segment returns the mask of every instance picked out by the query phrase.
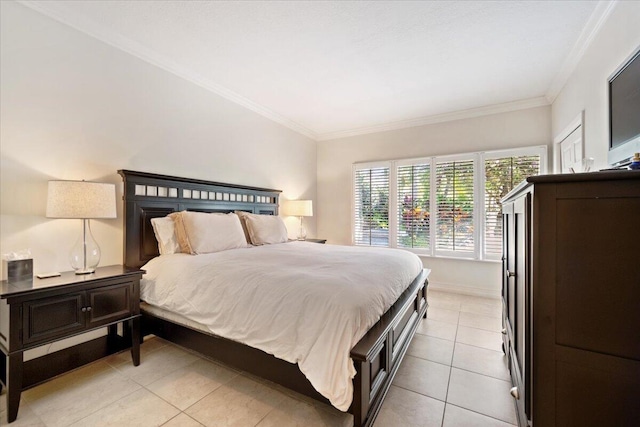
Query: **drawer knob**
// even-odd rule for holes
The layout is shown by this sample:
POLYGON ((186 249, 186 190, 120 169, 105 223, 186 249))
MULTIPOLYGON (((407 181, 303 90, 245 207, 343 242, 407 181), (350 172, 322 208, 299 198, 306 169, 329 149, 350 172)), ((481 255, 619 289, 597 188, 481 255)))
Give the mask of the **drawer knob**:
POLYGON ((86 312, 87 310, 87 308, 86 307, 82 307, 81 310, 82 312, 86 312))
POLYGON ((507 334, 507 329, 505 328, 504 327, 501 331, 502 334, 505 335, 507 334))
POLYGON ((517 400, 521 399, 520 398, 520 396, 519 391, 517 387, 514 387, 510 389, 510 394, 517 400))
POLYGON ((91 311, 92 309, 91 305, 90 307, 89 305, 86 309, 86 311, 91 311))

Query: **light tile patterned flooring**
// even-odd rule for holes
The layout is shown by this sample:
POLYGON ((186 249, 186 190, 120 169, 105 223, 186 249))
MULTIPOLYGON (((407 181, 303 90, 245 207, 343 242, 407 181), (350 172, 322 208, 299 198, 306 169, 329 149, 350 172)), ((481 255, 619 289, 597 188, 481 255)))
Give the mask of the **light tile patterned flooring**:
MULTIPOLYGON (((351 426, 352 416, 271 383, 215 363, 158 338, 153 338, 142 344, 142 364, 137 367, 132 367, 129 351, 111 356, 69 373, 23 393, 18 419, 11 427, 34 426, 62 427, 67 426, 162 426, 170 427, 213 426, 306 426, 351 426)), ((433 291, 429 291, 428 319, 421 322, 417 333, 392 385, 374 427, 418 426, 422 427, 487 426, 511 426, 517 423, 505 358, 501 350, 500 301, 433 291)), ((0 400, 0 425, 6 422, 6 392, 0 400)))

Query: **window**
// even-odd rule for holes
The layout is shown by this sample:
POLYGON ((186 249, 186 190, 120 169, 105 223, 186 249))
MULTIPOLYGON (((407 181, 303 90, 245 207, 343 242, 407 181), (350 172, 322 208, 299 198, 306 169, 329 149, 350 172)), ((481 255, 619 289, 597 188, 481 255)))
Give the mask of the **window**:
POLYGON ((354 228, 354 240, 356 245, 389 246, 389 169, 388 165, 376 166, 358 165, 354 172, 354 205, 355 209, 354 228))
POLYGON ((440 251, 473 253, 475 249, 474 230, 474 160, 464 160, 460 161, 436 162, 436 198, 437 214, 436 249, 440 251))
POLYGON ((490 157, 484 159, 484 182, 485 224, 484 253, 487 258, 499 258, 502 253, 502 214, 500 200, 517 185, 529 176, 536 175, 540 173, 540 155, 524 155, 520 156, 490 157))
POLYGON ((431 195, 430 191, 431 167, 429 163, 426 164, 411 164, 397 167, 397 204, 398 220, 397 247, 406 248, 430 248, 430 208, 431 195))
POLYGON ((546 146, 519 149, 387 162, 373 164, 354 164, 354 243, 358 245, 387 246, 405 248, 427 255, 460 257, 472 259, 500 259, 502 248, 502 219, 500 199, 527 177, 546 170, 546 146))

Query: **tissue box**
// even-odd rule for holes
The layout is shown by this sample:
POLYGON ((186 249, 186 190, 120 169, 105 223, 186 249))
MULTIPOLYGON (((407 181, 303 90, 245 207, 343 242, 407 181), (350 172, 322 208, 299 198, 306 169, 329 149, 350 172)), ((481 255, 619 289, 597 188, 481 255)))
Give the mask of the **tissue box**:
POLYGON ((13 260, 9 261, 3 260, 3 278, 9 282, 15 282, 33 279, 33 259, 23 259, 21 260, 13 260))

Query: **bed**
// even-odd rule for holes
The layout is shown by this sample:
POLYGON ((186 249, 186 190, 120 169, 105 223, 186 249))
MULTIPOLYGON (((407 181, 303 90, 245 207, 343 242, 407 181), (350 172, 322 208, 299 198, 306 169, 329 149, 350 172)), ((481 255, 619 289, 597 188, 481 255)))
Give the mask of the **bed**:
MULTIPOLYGON (((394 376, 422 317, 426 317, 427 306, 426 295, 428 270, 418 269, 408 276, 409 286, 393 295, 389 307, 375 324, 363 331, 348 353, 355 372, 349 392, 348 401, 317 391, 317 380, 310 381, 307 376, 311 377, 304 363, 292 363, 298 359, 276 357, 268 353, 278 354, 269 348, 269 352, 223 337, 180 315, 152 304, 142 303, 143 334, 153 334, 289 388, 303 394, 345 410, 345 401, 354 417, 354 427, 369 426, 373 424, 394 376)), ((125 184, 124 195, 124 262, 127 267, 139 268, 149 263, 149 268, 157 269, 158 244, 150 220, 181 211, 220 213, 239 211, 265 215, 278 215, 279 190, 226 184, 125 170, 120 170, 125 184)), ((285 243, 277 249, 234 249, 255 257, 264 252, 267 260, 275 252, 298 251, 315 251, 319 261, 324 256, 330 257, 330 249, 314 243, 300 243, 308 249, 299 249, 294 244, 285 243)), ((206 259, 184 255, 173 260, 168 257, 159 257, 174 262, 206 259)), ((292 307, 295 300, 283 300, 283 306, 292 307)), ((233 314, 243 313, 244 306, 237 305, 233 314)), ((301 282, 309 282, 314 276, 301 276, 301 282)), ((184 278, 175 276, 167 286, 184 278)), ((265 269, 268 264, 255 267, 265 269)), ((214 257, 225 258, 227 254, 214 257)))

